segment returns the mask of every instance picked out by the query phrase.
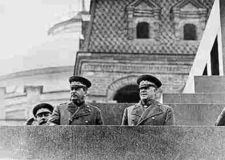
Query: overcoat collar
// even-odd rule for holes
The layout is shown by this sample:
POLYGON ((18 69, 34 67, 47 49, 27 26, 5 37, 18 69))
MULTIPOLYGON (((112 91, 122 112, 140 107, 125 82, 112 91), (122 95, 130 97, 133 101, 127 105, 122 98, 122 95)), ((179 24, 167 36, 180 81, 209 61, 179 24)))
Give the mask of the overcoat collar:
POLYGON ((75 105, 73 102, 70 102, 68 105, 67 109, 70 113, 71 117, 70 115, 70 120, 72 120, 83 116, 90 115, 91 111, 89 106, 85 103, 80 106, 75 105))
POLYGON ((142 107, 140 103, 139 103, 135 104, 135 105, 132 111, 131 110, 131 115, 135 115, 136 116, 141 117, 141 116, 143 112, 143 111, 142 107))
MULTIPOLYGON (((138 101, 140 102, 136 104, 135 105, 131 113, 133 115, 135 115, 141 117, 142 113, 143 113, 144 109, 143 110, 144 105, 142 101, 138 101)), ((151 105, 152 104, 157 103, 155 101, 151 100, 149 100, 145 105, 149 108, 151 105)))
POLYGON ((73 114, 78 108, 79 107, 72 102, 69 102, 67 106, 67 110, 71 113, 73 114))
POLYGON ((151 104, 142 114, 138 122, 137 121, 137 125, 141 124, 142 122, 150 118, 163 113, 163 110, 162 110, 159 102, 154 100, 151 100, 151 104))

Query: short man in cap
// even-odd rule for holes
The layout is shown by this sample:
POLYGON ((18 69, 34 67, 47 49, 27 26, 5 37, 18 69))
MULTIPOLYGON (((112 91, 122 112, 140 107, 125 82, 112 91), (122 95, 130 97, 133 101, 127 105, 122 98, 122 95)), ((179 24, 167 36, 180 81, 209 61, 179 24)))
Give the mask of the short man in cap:
POLYGON ((86 98, 88 88, 91 86, 91 82, 87 79, 83 77, 77 76, 73 76, 69 78, 70 86, 70 91, 71 95, 70 102, 61 104, 55 107, 55 108, 52 115, 49 120, 49 124, 52 125, 102 125, 103 121, 100 110, 96 107, 85 103, 85 96, 86 98))
POLYGON ((159 79, 151 75, 143 75, 139 77, 138 76, 137 83, 139 86, 139 88, 140 102, 125 109, 124 112, 122 120, 122 125, 136 126, 137 125, 173 125, 174 123, 174 116, 173 109, 170 107, 166 105, 162 104, 156 100, 156 96, 159 88, 160 88, 162 84, 159 79))
POLYGON ((47 123, 49 118, 53 111, 54 107, 51 105, 47 103, 41 103, 37 105, 33 108, 33 113, 34 117, 30 119, 26 122, 26 125, 48 125, 47 123))

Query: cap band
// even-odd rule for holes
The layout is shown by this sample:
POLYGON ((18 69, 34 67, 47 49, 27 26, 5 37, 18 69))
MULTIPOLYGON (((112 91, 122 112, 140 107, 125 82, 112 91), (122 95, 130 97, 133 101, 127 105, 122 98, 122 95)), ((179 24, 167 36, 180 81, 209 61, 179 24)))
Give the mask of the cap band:
POLYGON ((36 114, 37 115, 44 112, 49 112, 50 113, 52 112, 48 109, 46 108, 42 108, 38 110, 36 114))
POLYGON ((72 81, 71 84, 71 86, 75 86, 73 85, 78 86, 88 87, 82 83, 78 81, 72 81))
POLYGON ((149 81, 145 80, 144 80, 140 82, 139 87, 140 88, 148 86, 153 86, 157 88, 157 86, 153 83, 149 81))

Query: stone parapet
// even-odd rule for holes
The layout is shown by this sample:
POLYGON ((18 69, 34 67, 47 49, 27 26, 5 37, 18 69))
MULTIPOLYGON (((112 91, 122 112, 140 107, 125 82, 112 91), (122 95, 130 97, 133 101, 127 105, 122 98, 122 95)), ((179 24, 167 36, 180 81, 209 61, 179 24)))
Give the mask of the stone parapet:
POLYGON ((219 93, 214 93, 208 92, 210 93, 201 93, 189 94, 171 93, 167 93, 163 94, 163 102, 166 103, 178 103, 195 104, 225 104, 225 92, 219 93))
POLYGON ((31 127, 0 127, 1 132, 0 133, 0 159, 49 159, 60 160, 64 159, 89 160, 126 160, 130 159, 137 160, 147 160, 151 159, 158 160, 173 160, 180 159, 184 160, 197 159, 211 160, 218 159, 224 159, 225 155, 225 141, 224 137, 225 131, 223 127, 185 127, 181 126, 173 127, 164 127, 140 126, 136 127, 114 126, 75 126, 31 127))
POLYGON ((196 76, 194 77, 195 93, 224 93, 225 91, 225 76, 196 76))

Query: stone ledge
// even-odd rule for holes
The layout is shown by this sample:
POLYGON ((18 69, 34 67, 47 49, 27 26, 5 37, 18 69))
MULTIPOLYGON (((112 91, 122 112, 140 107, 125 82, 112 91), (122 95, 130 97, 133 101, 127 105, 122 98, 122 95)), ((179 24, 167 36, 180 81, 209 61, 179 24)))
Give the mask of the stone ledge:
POLYGON ((194 77, 195 87, 195 93, 224 93, 225 89, 225 76, 196 76, 194 77))
POLYGON ((38 127, 30 126, 28 127, 0 127, 1 132, 0 133, 0 159, 61 159, 91 160, 102 159, 110 159, 123 160, 132 159, 136 160, 140 159, 147 160, 151 159, 158 160, 170 160, 181 159, 183 160, 198 159, 210 160, 215 159, 224 159, 225 155, 225 141, 224 136, 225 132, 224 127, 183 127, 179 126, 175 127, 160 127, 142 126, 136 127, 114 126, 70 126, 38 127))
POLYGON ((163 94, 163 102, 166 103, 178 103, 195 104, 225 104, 225 98, 224 100, 225 94, 225 92, 217 93, 213 93, 209 92, 211 93, 198 93, 190 94, 172 93, 167 93, 163 94))

